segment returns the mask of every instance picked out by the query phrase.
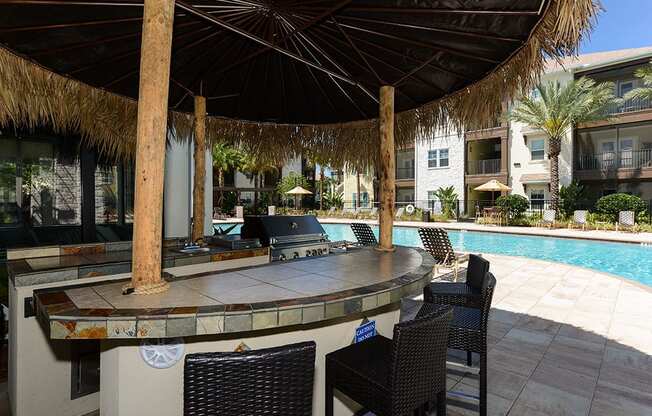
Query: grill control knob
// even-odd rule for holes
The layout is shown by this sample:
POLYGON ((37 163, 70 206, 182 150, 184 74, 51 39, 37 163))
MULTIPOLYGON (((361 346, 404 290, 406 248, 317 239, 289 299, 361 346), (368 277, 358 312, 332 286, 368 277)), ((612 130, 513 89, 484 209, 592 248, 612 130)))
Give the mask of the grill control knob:
POLYGON ((286 260, 286 256, 284 254, 280 254, 279 256, 279 260, 281 261, 285 261, 286 260))
POLYGON ((310 250, 306 250, 305 256, 307 257, 311 257, 312 255, 311 251, 310 250))
POLYGON ((300 257, 299 253, 298 252, 294 252, 293 255, 293 259, 296 259, 300 257))

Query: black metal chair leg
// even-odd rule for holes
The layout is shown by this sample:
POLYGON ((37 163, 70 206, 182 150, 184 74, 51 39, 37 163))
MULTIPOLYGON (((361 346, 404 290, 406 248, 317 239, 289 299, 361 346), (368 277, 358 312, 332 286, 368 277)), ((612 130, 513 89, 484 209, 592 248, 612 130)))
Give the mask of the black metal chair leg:
POLYGON ((467 366, 472 367, 473 363, 472 358, 472 353, 471 351, 467 351, 467 366))
POLYGON ((480 355, 480 360, 479 383, 479 389, 480 397, 479 404, 480 416, 487 416, 487 354, 485 349, 480 355))
POLYGON ((446 391, 442 391, 437 394, 436 411, 436 415, 439 416, 446 416, 447 408, 447 393, 446 391))
POLYGON ((325 390, 325 416, 333 416, 333 387, 330 381, 327 376, 325 390))

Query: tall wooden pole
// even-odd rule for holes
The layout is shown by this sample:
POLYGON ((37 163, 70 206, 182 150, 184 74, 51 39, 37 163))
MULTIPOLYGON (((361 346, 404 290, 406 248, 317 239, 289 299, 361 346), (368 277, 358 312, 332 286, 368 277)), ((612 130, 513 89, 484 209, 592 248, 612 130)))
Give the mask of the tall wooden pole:
POLYGON ((205 140, 206 130, 206 98, 201 96, 196 96, 194 100, 195 121, 194 128, 194 175, 193 198, 193 224, 191 240, 194 242, 204 238, 205 196, 205 177, 206 169, 205 162, 206 144, 205 140))
POLYGON ((162 235, 162 212, 167 123, 169 82, 174 11, 174 0, 144 0, 140 71, 139 98, 138 104, 136 161, 133 244, 133 269, 131 285, 136 293, 145 294, 161 292, 167 289, 168 284, 161 279, 162 235))
POLYGON ((382 86, 380 89, 380 109, 379 113, 380 125, 379 133, 380 135, 380 155, 379 159, 380 169, 380 209, 379 220, 380 234, 379 249, 388 251, 393 249, 392 237, 395 199, 395 156, 394 133, 394 87, 388 86, 382 86))

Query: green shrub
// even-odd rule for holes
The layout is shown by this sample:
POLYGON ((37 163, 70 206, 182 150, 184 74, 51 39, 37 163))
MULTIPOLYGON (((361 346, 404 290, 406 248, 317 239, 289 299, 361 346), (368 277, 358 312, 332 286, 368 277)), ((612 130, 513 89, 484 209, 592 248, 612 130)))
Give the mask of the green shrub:
POLYGON ((580 200, 583 198, 584 187, 577 182, 573 182, 568 185, 561 187, 559 195, 560 197, 559 209, 562 215, 567 218, 572 217, 574 213, 574 211, 578 209, 580 200))
POLYGON ((608 195, 599 199, 596 205, 596 209, 599 213, 604 215, 609 220, 615 222, 618 220, 618 213, 621 211, 634 211, 637 215, 647 209, 647 205, 640 197, 622 193, 618 193, 614 194, 608 195))
POLYGON ((496 204, 507 216, 509 221, 521 219, 529 207, 529 202, 527 198, 521 195, 512 194, 510 195, 501 196, 496 200, 496 204))

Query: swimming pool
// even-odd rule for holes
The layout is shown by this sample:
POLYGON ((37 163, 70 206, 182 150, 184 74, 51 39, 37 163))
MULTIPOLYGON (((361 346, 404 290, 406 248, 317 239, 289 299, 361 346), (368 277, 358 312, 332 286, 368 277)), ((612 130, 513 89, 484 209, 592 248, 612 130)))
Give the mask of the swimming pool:
MULTIPOLYGON (((449 230, 448 233, 452 244, 456 250, 471 252, 480 252, 524 257, 552 261, 589 268, 621 276, 647 285, 652 286, 652 247, 636 244, 618 243, 571 239, 484 232, 462 232, 449 230)), ((422 247, 416 228, 395 226, 393 236, 395 244, 422 247)), ((355 241, 355 237, 347 224, 322 224, 330 239, 355 241)), ((378 236, 378 229, 374 226, 374 231, 378 236)), ((238 232, 239 226, 232 232, 238 232)))

